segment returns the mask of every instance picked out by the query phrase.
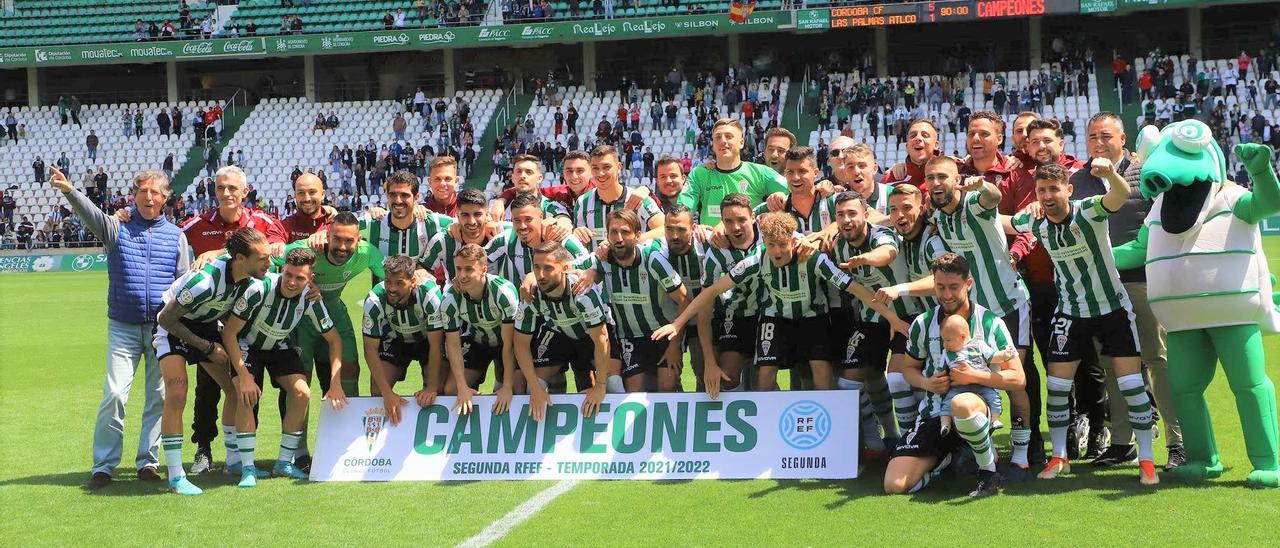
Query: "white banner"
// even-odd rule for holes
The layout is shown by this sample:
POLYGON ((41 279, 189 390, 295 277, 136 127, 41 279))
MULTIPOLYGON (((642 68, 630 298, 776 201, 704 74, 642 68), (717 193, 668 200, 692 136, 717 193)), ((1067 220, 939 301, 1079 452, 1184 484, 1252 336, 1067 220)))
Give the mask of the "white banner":
POLYGON ((554 395, 543 420, 537 423, 528 416, 528 397, 516 396, 507 415, 492 415, 493 396, 473 397, 476 411, 465 417, 453 412, 454 397, 440 397, 434 405, 422 409, 409 397, 399 425, 392 427, 386 419, 381 398, 351 398, 347 409, 336 411, 326 404, 322 408, 310 480, 317 481, 580 479, 738 479, 803 478, 844 479, 856 477, 858 469, 858 391, 807 391, 803 392, 723 393, 715 402, 702 393, 607 395, 599 413, 590 419, 581 415, 582 394, 554 395))

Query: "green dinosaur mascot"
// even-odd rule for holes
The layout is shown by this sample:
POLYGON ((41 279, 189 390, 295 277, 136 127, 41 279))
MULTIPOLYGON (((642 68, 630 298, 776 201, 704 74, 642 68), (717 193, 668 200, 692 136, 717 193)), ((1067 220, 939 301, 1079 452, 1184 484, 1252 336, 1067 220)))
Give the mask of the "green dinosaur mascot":
POLYGON ((1148 298, 1155 315, 1168 332, 1168 364, 1169 378, 1189 460, 1170 473, 1189 482, 1218 477, 1223 471, 1204 394, 1220 361, 1236 401, 1252 469, 1246 484, 1256 487, 1280 487, 1275 387, 1266 375, 1262 335, 1280 330, 1280 296, 1273 293, 1258 222, 1280 211, 1280 183, 1270 162, 1272 150, 1264 144, 1241 144, 1235 150, 1255 184, 1251 193, 1227 179, 1225 156, 1206 125, 1193 119, 1167 125, 1162 132, 1149 125, 1140 133, 1137 154, 1142 163, 1140 185, 1142 194, 1155 202, 1136 240, 1115 249, 1117 268, 1145 267, 1148 281, 1148 298))

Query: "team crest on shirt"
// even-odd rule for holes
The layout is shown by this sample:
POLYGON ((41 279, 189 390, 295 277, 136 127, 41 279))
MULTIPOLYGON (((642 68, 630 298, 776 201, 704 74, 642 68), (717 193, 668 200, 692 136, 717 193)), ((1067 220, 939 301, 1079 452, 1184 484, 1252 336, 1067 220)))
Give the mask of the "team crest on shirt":
POLYGON ((344 280, 348 279, 353 275, 353 271, 347 270, 342 271, 342 276, 344 280))
POLYGON ((749 183, 745 180, 739 180, 737 184, 740 192, 745 194, 748 190, 749 183))
POLYGON ((366 316, 364 319, 364 329, 367 331, 371 331, 374 325, 373 318, 366 316))
POLYGON ((190 291, 184 288, 177 296, 176 300, 183 305, 188 305, 192 303, 194 299, 190 291))
POLYGON ((242 298, 237 299, 233 311, 238 314, 243 313, 247 308, 247 301, 244 297, 240 297, 242 298))

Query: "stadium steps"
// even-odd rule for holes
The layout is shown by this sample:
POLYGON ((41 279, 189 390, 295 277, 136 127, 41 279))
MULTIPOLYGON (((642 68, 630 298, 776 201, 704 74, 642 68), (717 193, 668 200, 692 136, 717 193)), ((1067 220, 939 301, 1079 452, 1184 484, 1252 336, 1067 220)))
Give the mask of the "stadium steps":
MULTIPOLYGON (((1135 118, 1141 111, 1141 102, 1122 103, 1116 91, 1116 80, 1114 75, 1111 71, 1111 60, 1103 56, 1097 56, 1094 61, 1098 94, 1098 102, 1101 110, 1118 114, 1123 124, 1128 139, 1126 145, 1132 151, 1138 133, 1138 129, 1135 118)), ((1077 131, 1088 130, 1083 127, 1077 127, 1077 131)))
MULTIPOLYGON (((184 194, 191 183, 204 171, 203 143, 196 142, 189 150, 184 164, 174 175, 172 183, 175 194, 184 194)), ((215 145, 215 149, 221 158, 225 158, 225 148, 230 142, 232 138, 253 110, 254 104, 237 106, 234 113, 225 112, 223 117, 224 129, 221 143, 215 145)))
POLYGON ((793 120, 796 116, 797 109, 805 99, 804 94, 804 80, 792 80, 788 85, 783 112, 779 114, 780 120, 780 125, 784 127, 790 127, 797 137, 797 144, 802 144, 801 136, 806 136, 813 132, 818 130, 817 118, 806 112, 801 112, 798 118, 793 120))
MULTIPOLYGON (((489 149, 482 149, 476 159, 472 172, 472 176, 465 181, 464 188, 473 188, 484 191, 489 181, 494 169, 493 155, 494 151, 489 149)), ((520 94, 512 96, 512 101, 506 121, 523 119, 532 106, 534 99, 532 95, 520 94)), ((484 144, 495 142, 500 129, 503 118, 501 114, 505 106, 500 106, 498 111, 490 119, 484 130, 483 135, 477 138, 476 142, 484 144)))

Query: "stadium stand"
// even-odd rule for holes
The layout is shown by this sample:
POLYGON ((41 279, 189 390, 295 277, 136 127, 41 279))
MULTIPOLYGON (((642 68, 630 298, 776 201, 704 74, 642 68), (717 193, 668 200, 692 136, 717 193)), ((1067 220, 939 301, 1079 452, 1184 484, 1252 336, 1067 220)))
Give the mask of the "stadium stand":
MULTIPOLYGON (((749 121, 742 107, 746 101, 730 107, 722 101, 714 101, 715 112, 701 118, 701 125, 695 107, 690 106, 687 91, 692 89, 688 80, 684 80, 679 88, 687 93, 675 96, 675 102, 664 101, 661 92, 647 89, 637 89, 624 97, 621 91, 593 92, 579 85, 562 88, 556 97, 530 109, 525 118, 515 120, 510 133, 516 137, 505 142, 507 155, 519 153, 518 147, 523 146, 527 152, 539 143, 552 148, 562 144, 569 150, 587 150, 602 141, 597 135, 602 119, 612 128, 617 125, 620 106, 627 109, 627 128, 622 134, 622 141, 629 141, 635 146, 630 122, 632 107, 639 109, 639 148, 644 152, 651 152, 655 159, 665 155, 680 156, 687 154, 698 163, 706 156, 708 148, 699 145, 715 120, 725 117, 734 118, 750 129, 759 124, 759 134, 770 124, 771 119, 767 108, 756 118, 749 121), (566 116, 570 106, 577 110, 576 132, 570 132, 567 120, 562 123, 557 134, 556 112, 566 116), (651 109, 656 102, 662 113, 658 125, 654 127, 651 109), (669 124, 665 106, 676 105, 676 120, 669 124)), ((778 105, 786 105, 789 77, 767 76, 751 82, 749 97, 758 97, 760 101, 769 101, 775 88, 779 95, 778 105)), ((630 158, 624 158, 623 182, 630 186, 653 185, 653 174, 642 172, 640 177, 634 176, 630 158)), ((544 185, 558 184, 558 175, 552 165, 546 165, 544 185)), ((496 171, 488 184, 491 193, 501 188, 506 182, 496 171)), ((616 145, 617 136, 604 139, 616 145)))
MULTIPOLYGON (((1080 134, 1088 117, 1099 111, 1096 75, 1086 70, 1087 84, 1085 88, 1064 85, 1066 81, 1075 79, 1079 73, 1069 73, 1067 78, 1054 79, 1055 67, 1045 62, 1038 71, 1028 70, 976 73, 972 75, 916 75, 885 79, 872 79, 886 86, 883 101, 876 111, 877 128, 873 132, 868 123, 868 106, 860 113, 846 112, 832 99, 824 111, 828 115, 825 125, 819 115, 820 129, 811 133, 808 140, 810 147, 822 147, 841 134, 842 126, 838 121, 843 114, 849 117, 853 139, 872 146, 882 169, 905 160, 906 152, 898 134, 905 136, 906 125, 913 119, 928 118, 940 128, 939 145, 945 153, 963 157, 966 150, 964 129, 958 125, 962 105, 971 111, 997 110, 1006 118, 1006 148, 1011 141, 1012 122, 1019 111, 1032 110, 1044 117, 1073 122, 1075 135, 1065 136, 1064 152, 1080 158, 1088 158, 1086 143, 1080 134), (1034 84, 1042 86, 1042 101, 1035 105, 1028 98, 1034 96, 1026 91, 1034 84), (913 99, 907 99, 903 83, 909 81, 915 90, 913 99), (1060 95, 1045 93, 1055 89, 1055 79, 1063 82, 1060 95), (990 80, 990 97, 986 92, 990 80)), ((861 72, 828 74, 827 97, 834 97, 867 79, 861 72)))
MULTIPOLYGON (((64 172, 70 180, 83 189, 91 184, 100 167, 108 176, 106 187, 109 196, 114 198, 118 192, 127 194, 133 175, 142 170, 161 168, 168 154, 173 154, 173 172, 180 170, 196 138, 189 124, 184 125, 183 134, 177 135, 160 133, 155 116, 159 110, 170 106, 157 103, 130 104, 86 105, 81 114, 82 126, 60 123, 56 106, 13 109, 13 115, 19 123, 26 126, 26 136, 18 139, 17 144, 6 138, 3 158, 0 162, 0 173, 16 200, 15 217, 43 215, 57 201, 58 193, 46 184, 49 167, 55 167, 64 152, 71 170, 64 172), (140 109, 143 113, 143 133, 138 137, 131 122, 126 135, 121 123, 125 112, 135 113, 140 109), (90 158, 85 141, 91 129, 99 139, 95 160, 90 158), (38 183, 33 166, 37 156, 44 162, 45 172, 38 183)), ((196 104, 184 102, 177 106, 189 116, 196 104)))
MULTIPOLYGON (((407 113, 403 103, 389 100, 312 103, 296 98, 262 100, 227 145, 229 149, 255 151, 244 167, 249 183, 257 189, 259 202, 283 207, 291 193, 291 175, 295 169, 319 173, 324 170, 334 206, 339 204, 343 188, 340 173, 334 173, 330 155, 334 145, 341 149, 348 144, 353 150, 373 142, 380 155, 394 143, 416 147, 431 146, 431 154, 439 154, 442 145, 456 147, 452 139, 442 141, 442 132, 433 114, 429 125, 413 112, 407 113), (317 129, 316 114, 328 116, 332 112, 340 122, 336 129, 317 129), (393 122, 398 114, 405 114, 406 128, 403 141, 396 139, 393 122)), ((445 121, 449 125, 462 104, 469 105, 469 118, 476 135, 474 139, 479 154, 479 134, 483 132, 501 101, 502 90, 481 89, 461 92, 454 98, 430 98, 427 104, 432 105, 439 99, 446 103, 445 121)), ((376 180, 370 172, 368 194, 355 195, 355 175, 351 177, 352 210, 371 203, 380 203, 380 189, 372 182, 376 180)), ((388 170, 392 166, 389 161, 384 164, 388 170)))
POLYGON ((214 3, 194 2, 180 4, 171 0, 115 0, 108 2, 81 0, 15 0, 15 11, 0 17, 0 47, 136 41, 139 37, 137 25, 141 22, 143 35, 148 39, 153 39, 148 32, 151 24, 156 24, 156 37, 160 36, 166 23, 173 24, 174 38, 199 37, 200 21, 208 17, 217 8, 214 3), (58 32, 49 32, 55 24, 58 32))

